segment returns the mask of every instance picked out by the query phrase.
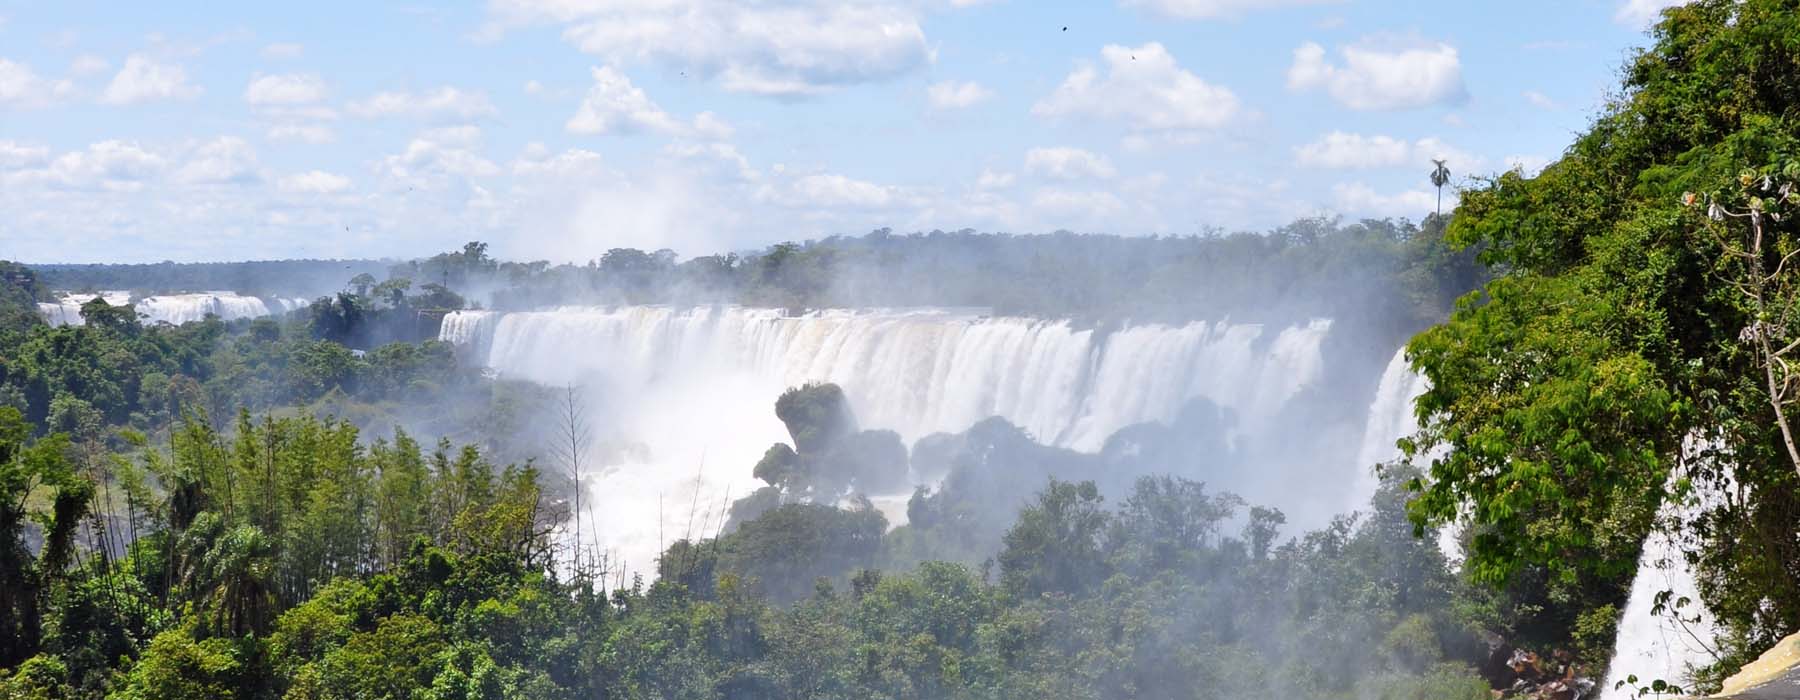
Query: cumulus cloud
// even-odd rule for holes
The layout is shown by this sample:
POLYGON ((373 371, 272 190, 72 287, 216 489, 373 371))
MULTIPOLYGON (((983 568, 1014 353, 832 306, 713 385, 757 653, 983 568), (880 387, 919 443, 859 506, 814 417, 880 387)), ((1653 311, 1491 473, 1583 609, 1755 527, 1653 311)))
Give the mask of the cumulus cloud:
POLYGON ((1016 176, 1009 172, 1003 172, 984 169, 980 174, 976 182, 976 187, 983 190, 991 190, 1008 188, 1012 186, 1016 180, 1016 176))
POLYGON ((199 95, 203 91, 200 87, 190 84, 185 69, 178 65, 161 61, 143 54, 133 54, 127 58, 123 66, 102 92, 101 101, 107 104, 122 105, 164 100, 190 99, 199 95))
POLYGON ((394 181, 429 186, 443 185, 454 179, 492 176, 500 173, 500 168, 473 149, 472 138, 479 136, 462 129, 428 131, 411 140, 402 152, 384 157, 377 163, 377 173, 394 181))
POLYGON ((1237 118, 1241 108, 1239 98, 1229 89, 1209 83, 1181 67, 1162 45, 1154 42, 1136 48, 1109 44, 1101 50, 1103 68, 1084 64, 1068 75, 1054 92, 1033 106, 1033 114, 1048 117, 1087 117, 1120 120, 1139 130, 1180 134, 1216 129, 1237 118))
POLYGON ((248 85, 244 94, 244 100, 254 106, 285 105, 300 105, 321 102, 327 94, 324 80, 316 74, 276 74, 272 75, 257 75, 248 85))
MULTIPOLYGON (((1436 190, 1419 188, 1390 193, 1379 192, 1365 183, 1341 183, 1333 187, 1335 207, 1339 213, 1351 216, 1384 218, 1389 217, 1402 217, 1418 220, 1435 211, 1437 199, 1436 190)), ((1443 203, 1446 209, 1453 208, 1458 198, 1453 190, 1445 189, 1443 203)))
POLYGON ((111 63, 99 56, 91 54, 83 54, 73 60, 70 67, 70 74, 79 77, 85 77, 104 73, 111 69, 111 63))
POLYGON ((822 208, 886 209, 904 205, 915 205, 921 202, 915 194, 899 187, 874 183, 832 173, 817 173, 801 175, 783 183, 765 185, 758 193, 758 200, 786 207, 803 209, 822 208))
POLYGON ((336 135, 334 130, 327 126, 312 124, 277 124, 268 128, 265 136, 272 141, 293 142, 311 144, 323 144, 335 141, 336 135))
POLYGON ((0 57, 0 108, 30 108, 46 106, 70 94, 73 90, 72 84, 65 80, 57 81, 41 78, 27 65, 0 57))
POLYGON ((26 144, 8 140, 0 140, 0 171, 8 171, 39 167, 48 162, 50 150, 46 147, 26 144))
POLYGON ((484 93, 466 91, 450 86, 443 86, 432 90, 417 93, 406 91, 384 91, 350 104, 347 109, 353 115, 364 118, 408 117, 425 119, 450 118, 465 120, 495 115, 498 111, 484 93))
POLYGON ((1309 41, 1294 51, 1294 61, 1287 74, 1288 88, 1296 90, 1322 89, 1341 105, 1356 110, 1393 110, 1462 103, 1467 98, 1458 50, 1448 44, 1440 43, 1384 48, 1369 42, 1340 48, 1341 63, 1329 62, 1325 48, 1309 41))
POLYGON ((85 190, 135 191, 143 188, 145 182, 164 172, 168 165, 168 160, 133 143, 119 140, 106 140, 89 145, 86 149, 68 152, 56 157, 40 169, 26 170, 17 174, 16 182, 40 184, 54 189, 85 190))
POLYGON ((261 179, 257 171, 257 157, 251 146, 239 137, 221 137, 204 143, 194 149, 186 161, 175 171, 175 178, 181 183, 206 185, 250 184, 261 179))
POLYGON ((962 109, 972 106, 992 97, 993 93, 988 89, 978 83, 966 81, 942 81, 929 86, 927 90, 928 101, 932 108, 940 110, 962 109))
POLYGON ((1523 97, 1532 105, 1541 109, 1548 110, 1555 110, 1560 108, 1560 105, 1551 98, 1540 92, 1533 90, 1528 90, 1523 93, 1523 97))
POLYGON ((572 2, 568 0, 496 0, 490 4, 492 18, 484 34, 491 37, 513 26, 546 23, 562 25, 564 39, 583 51, 616 63, 643 61, 718 81, 725 89, 736 92, 787 97, 817 94, 844 86, 890 79, 928 63, 931 56, 915 4, 898 0, 849 3, 809 0, 787 3, 744 3, 731 0, 656 0, 652 2, 572 2))
POLYGON ((1614 21, 1621 25, 1633 28, 1644 28, 1658 21, 1664 9, 1687 4, 1688 0, 1623 0, 1618 6, 1613 17, 1614 21))
POLYGON ((1328 4, 1339 0, 1121 0, 1122 5, 1151 11, 1158 14, 1179 19, 1207 20, 1238 17, 1251 11, 1273 9, 1283 7, 1328 4))
POLYGON ((1435 137, 1409 141, 1382 135, 1366 135, 1336 131, 1332 131, 1313 142, 1293 148, 1296 160, 1302 166, 1332 169, 1358 169, 1415 166, 1426 168, 1431 160, 1446 160, 1452 167, 1467 171, 1480 169, 1484 165, 1480 158, 1450 146, 1435 137))
POLYGON ((728 138, 732 131, 729 125, 711 113, 702 113, 690 122, 683 122, 663 110, 640 88, 633 84, 625 74, 610 65, 590 69, 594 82, 574 114, 565 124, 565 129, 571 133, 585 135, 617 133, 652 132, 666 135, 721 139, 728 138))
POLYGON ((278 182, 279 189, 284 192, 299 194, 333 194, 348 190, 351 185, 350 178, 321 170, 312 170, 285 176, 278 182))
POLYGON ((1117 172, 1107 158, 1085 150, 1069 147, 1045 147, 1030 149, 1025 156, 1025 170, 1041 176, 1064 180, 1087 179, 1104 179, 1113 177, 1117 172))

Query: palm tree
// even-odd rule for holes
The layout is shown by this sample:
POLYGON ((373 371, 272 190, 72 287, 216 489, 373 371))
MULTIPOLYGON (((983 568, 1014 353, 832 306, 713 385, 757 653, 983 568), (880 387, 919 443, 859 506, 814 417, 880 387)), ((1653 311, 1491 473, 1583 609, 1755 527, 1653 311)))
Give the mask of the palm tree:
POLYGON ((1442 189, 1450 180, 1451 174, 1445 165, 1446 161, 1439 159, 1432 159, 1435 167, 1430 176, 1431 181, 1437 189, 1437 215, 1441 217, 1442 189))

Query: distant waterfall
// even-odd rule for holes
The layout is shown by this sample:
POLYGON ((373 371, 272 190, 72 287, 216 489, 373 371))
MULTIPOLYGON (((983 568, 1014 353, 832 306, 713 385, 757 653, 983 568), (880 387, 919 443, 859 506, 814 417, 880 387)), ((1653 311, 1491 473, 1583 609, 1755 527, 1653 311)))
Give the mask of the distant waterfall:
POLYGON ((1372 467, 1401 457, 1396 442, 1416 432, 1419 426, 1414 411, 1414 401, 1429 388, 1429 381, 1413 371, 1402 348, 1396 352, 1384 371, 1368 411, 1368 418, 1356 464, 1359 468, 1356 485, 1350 496, 1352 500, 1347 509, 1362 507, 1379 484, 1372 467))
MULTIPOLYGON (((1429 379, 1413 370, 1402 347, 1396 352, 1384 371, 1369 409, 1363 438, 1356 462, 1357 470, 1344 510, 1363 508, 1379 486, 1379 479, 1372 467, 1393 461, 1403 456, 1396 443, 1401 439, 1412 435, 1420 429, 1415 410, 1415 401, 1431 388, 1429 379)), ((1437 542, 1439 550, 1453 567, 1460 566, 1464 558, 1460 538, 1462 526, 1460 521, 1439 529, 1437 542)), ((1435 451, 1423 456, 1422 463, 1442 452, 1435 451)))
POLYGON ((475 349, 485 365, 505 375, 552 385, 578 383, 595 374, 654 382, 680 375, 746 375, 769 387, 754 410, 764 414, 780 390, 810 381, 832 381, 844 386, 864 424, 893 429, 909 440, 937 431, 959 431, 988 416, 1003 416, 1046 443, 1094 451, 1117 429, 1139 422, 1171 419, 1187 400, 1203 396, 1236 411, 1248 424, 1267 419, 1300 389, 1317 379, 1322 369, 1321 344, 1332 324, 1324 319, 1279 330, 1266 343, 1261 325, 1205 324, 1128 326, 1107 334, 1072 327, 1068 322, 962 314, 948 311, 851 312, 827 310, 789 319, 776 310, 736 308, 679 310, 665 307, 628 307, 617 309, 575 308, 544 312, 455 312, 444 318, 440 339, 475 349))
MULTIPOLYGON (((634 568, 646 568, 660 546, 681 537, 687 525, 719 510, 729 494, 740 497, 758 486, 749 469, 770 443, 789 439, 771 407, 782 390, 810 381, 833 381, 844 388, 862 426, 896 430, 908 443, 932 432, 958 432, 989 416, 1003 416, 1044 442, 1085 451, 1097 451, 1114 431, 1139 422, 1172 420, 1191 399, 1208 398, 1236 414, 1236 432, 1274 443, 1318 439, 1326 427, 1314 426, 1303 436, 1275 423, 1281 409, 1325 371, 1322 346, 1333 324, 1321 319, 1282 328, 1233 323, 1131 324, 1108 331, 1075 327, 1067 321, 989 316, 953 310, 819 311, 791 317, 778 310, 728 307, 682 309, 639 305, 615 308, 576 307, 532 312, 455 311, 444 318, 439 336, 500 375, 553 386, 578 385, 593 395, 614 439, 633 444, 609 465, 592 467, 585 481, 608 512, 599 517, 610 546, 626 554, 634 568)), ((1023 495, 1040 485, 1020 484, 1023 495)))
POLYGON ((178 325, 204 319, 208 313, 227 321, 286 313, 306 306, 310 301, 302 298, 262 298, 226 291, 148 296, 134 301, 128 291, 108 291, 95 294, 68 293, 61 296, 56 303, 39 303, 39 311, 51 325, 83 325, 79 307, 99 295, 113 306, 133 303, 144 324, 168 323, 178 325))

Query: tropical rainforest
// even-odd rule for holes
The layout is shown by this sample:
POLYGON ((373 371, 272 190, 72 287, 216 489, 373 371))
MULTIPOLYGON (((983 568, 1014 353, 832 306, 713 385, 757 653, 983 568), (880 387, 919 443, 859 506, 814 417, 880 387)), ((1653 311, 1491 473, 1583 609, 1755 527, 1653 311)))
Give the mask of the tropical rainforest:
POLYGON ((1702 601, 1670 599, 1657 606, 1675 617, 1703 602, 1719 622, 1712 661, 1688 678, 1631 678, 1647 694, 1712 688, 1800 621, 1800 455, 1794 434, 1800 222, 1800 8, 1791 0, 1704 0, 1669 10, 1593 125, 1539 174, 1510 172, 1469 182, 1454 213, 1412 222, 1305 220, 1272 232, 1157 238, 875 232, 681 260, 673 251, 609 250, 585 266, 492 260, 481 242, 423 260, 131 266, 0 266, 0 698, 1388 698, 1396 700, 1530 696, 1557 682, 1603 678, 1641 549, 1654 529, 1691 533, 1702 601), (557 390, 484 374, 434 338, 446 311, 569 303, 738 303, 798 309, 844 306, 969 306, 1104 325, 1121 319, 1334 314, 1392 339, 1430 384, 1415 406, 1420 423, 1367 506, 1310 530, 1288 530, 1288 514, 1183 476, 1145 473, 1149 453, 1175 451, 1196 462, 1229 460, 1229 432, 1201 413, 1091 455, 1048 446, 999 417, 907 447, 890 431, 862 429, 838 385, 802 385, 767 401, 791 437, 748 468, 764 484, 707 527, 672 538, 651 570, 613 568, 567 535, 581 492, 558 465, 557 390), (284 317, 151 325, 99 297, 81 306, 82 325, 48 326, 36 309, 53 291, 260 289, 324 285, 313 306, 284 317), (858 493, 891 487, 908 471, 942 475, 942 486, 914 493, 897 528, 858 493), (1451 562, 1436 542, 1447 532, 1466 556, 1451 562))

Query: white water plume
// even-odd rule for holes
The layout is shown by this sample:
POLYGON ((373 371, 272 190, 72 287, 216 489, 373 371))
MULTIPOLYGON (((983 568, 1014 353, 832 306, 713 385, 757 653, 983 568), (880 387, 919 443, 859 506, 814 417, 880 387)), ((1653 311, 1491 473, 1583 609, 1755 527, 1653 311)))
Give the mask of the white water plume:
MULTIPOLYGON (((586 474, 605 544, 637 569, 647 569, 660 547, 685 535, 710 536, 689 523, 718 522, 722 505, 759 487, 750 470, 769 444, 789 440, 771 406, 783 390, 809 382, 834 382, 843 388, 862 427, 896 430, 907 443, 934 432, 959 432, 990 416, 1001 416, 1047 444, 1096 452, 1117 429, 1146 421, 1170 421, 1189 400, 1205 398, 1235 413, 1235 433, 1278 441, 1277 413, 1299 392, 1318 381, 1324 369, 1322 346, 1332 322, 1321 319, 1284 328, 1232 323, 1146 324, 1103 330, 1076 327, 1067 321, 993 316, 951 309, 819 311, 791 317, 778 310, 735 307, 679 308, 638 306, 611 308, 577 307, 531 312, 461 311, 446 316, 439 336, 500 375, 552 386, 581 385, 597 405, 613 458, 586 474)), ((904 513, 903 494, 881 500, 890 518, 904 513)), ((1023 494, 1038 485, 1020 484, 1023 494)))
MULTIPOLYGON (((1704 545, 1684 525, 1720 503, 1726 497, 1722 489, 1702 487, 1696 482, 1697 493, 1665 499, 1656 516, 1656 524, 1644 543, 1636 573, 1617 629, 1613 654, 1602 689, 1602 700, 1626 700, 1637 698, 1637 689, 1659 679, 1686 688, 1692 670, 1717 661, 1712 645, 1718 633, 1716 621, 1699 594, 1694 572, 1686 554, 1704 545), (1638 683, 1613 687, 1633 675, 1638 683)), ((1706 444, 1692 437, 1683 446, 1690 460, 1706 444)), ((1664 489, 1673 490, 1681 472, 1672 472, 1664 489)))
POLYGON ((168 323, 174 325, 202 320, 210 313, 225 321, 284 314, 306 306, 310 301, 303 298, 289 298, 244 296, 228 291, 157 295, 134 299, 127 291, 106 291, 95 293, 62 293, 55 303, 39 303, 39 311, 51 325, 83 325, 80 307, 98 295, 114 306, 132 303, 144 324, 168 323))

